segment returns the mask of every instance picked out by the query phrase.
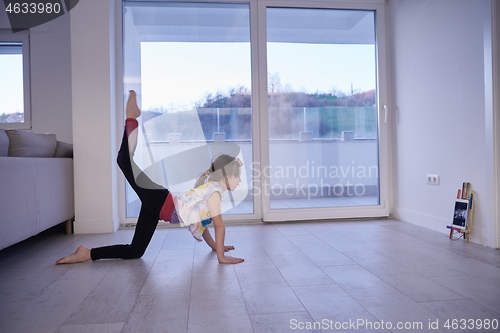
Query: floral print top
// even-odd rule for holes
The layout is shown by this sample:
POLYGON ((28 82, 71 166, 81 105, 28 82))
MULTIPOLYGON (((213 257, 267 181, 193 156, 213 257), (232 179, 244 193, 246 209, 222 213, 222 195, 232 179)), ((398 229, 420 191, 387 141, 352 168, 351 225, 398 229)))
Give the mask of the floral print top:
POLYGON ((176 197, 176 208, 181 226, 186 226, 190 231, 194 238, 199 241, 202 241, 202 235, 206 228, 212 221, 208 205, 208 199, 214 192, 218 192, 222 195, 223 191, 218 182, 207 182, 187 192, 186 194, 176 197))

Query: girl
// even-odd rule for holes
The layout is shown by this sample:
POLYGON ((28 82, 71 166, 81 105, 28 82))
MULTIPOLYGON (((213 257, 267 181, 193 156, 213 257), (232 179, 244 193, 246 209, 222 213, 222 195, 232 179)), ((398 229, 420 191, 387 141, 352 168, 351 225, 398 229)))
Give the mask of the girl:
POLYGON ((224 253, 235 248, 224 245, 225 228, 221 215, 221 202, 223 190, 234 190, 240 183, 240 171, 242 164, 240 160, 228 155, 219 155, 213 162, 208 170, 197 179, 194 189, 184 195, 174 198, 168 190, 154 183, 142 172, 138 168, 132 158, 137 142, 137 132, 138 123, 136 119, 140 116, 141 112, 137 105, 135 92, 131 90, 126 107, 126 125, 121 147, 118 154, 117 162, 125 177, 141 200, 141 208, 132 242, 127 245, 114 245, 91 249, 81 246, 72 254, 58 260, 55 264, 75 263, 106 258, 116 258, 129 259, 140 258, 144 253, 153 235, 159 220, 187 225, 193 236, 200 242, 203 238, 213 251, 217 252, 218 262, 224 264, 236 264, 245 260, 228 256, 224 253), (215 233, 215 241, 212 237, 207 225, 213 222, 215 233))

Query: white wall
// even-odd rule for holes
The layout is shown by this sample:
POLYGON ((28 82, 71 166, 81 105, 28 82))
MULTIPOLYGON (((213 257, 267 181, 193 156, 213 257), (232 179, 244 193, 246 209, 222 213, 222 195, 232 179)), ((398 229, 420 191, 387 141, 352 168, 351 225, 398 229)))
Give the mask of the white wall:
MULTIPOLYGON (((72 116, 71 69, 70 22, 70 16, 66 14, 42 25, 30 29, 30 53, 31 87, 32 133, 54 133, 60 141, 72 143, 72 116)), ((0 29, 2 33, 11 33, 9 22, 3 0, 0 4, 0 29)))
POLYGON ((491 164, 493 154, 491 137, 486 135, 488 128, 485 103, 485 61, 484 27, 483 23, 485 16, 489 14, 489 0, 389 0, 391 54, 392 58, 394 129, 394 216, 404 221, 445 233, 450 231, 445 227, 451 223, 454 198, 463 181, 470 182, 476 193, 472 241, 494 247, 496 242, 495 203, 491 195, 494 191, 494 174, 491 164), (440 186, 426 185, 426 174, 438 174, 442 177, 440 186))
POLYGON ((75 233, 97 233, 114 232, 119 226, 118 209, 118 178, 116 164, 117 138, 116 72, 117 60, 120 54, 116 54, 115 15, 115 0, 89 0, 80 2, 71 10, 71 37, 73 136, 74 143, 75 187, 75 233))

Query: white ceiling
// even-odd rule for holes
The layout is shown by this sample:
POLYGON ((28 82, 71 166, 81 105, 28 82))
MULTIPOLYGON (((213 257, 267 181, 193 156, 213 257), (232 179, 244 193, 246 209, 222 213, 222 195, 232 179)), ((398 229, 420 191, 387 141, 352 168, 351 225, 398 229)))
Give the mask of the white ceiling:
MULTIPOLYGON (((248 5, 242 4, 164 3, 159 2, 141 3, 126 2, 126 11, 125 22, 128 28, 135 27, 142 41, 185 42, 250 42, 249 14, 248 5)), ((281 8, 268 8, 267 13, 268 42, 313 43, 351 44, 375 44, 374 21, 374 11, 311 9, 281 8)))

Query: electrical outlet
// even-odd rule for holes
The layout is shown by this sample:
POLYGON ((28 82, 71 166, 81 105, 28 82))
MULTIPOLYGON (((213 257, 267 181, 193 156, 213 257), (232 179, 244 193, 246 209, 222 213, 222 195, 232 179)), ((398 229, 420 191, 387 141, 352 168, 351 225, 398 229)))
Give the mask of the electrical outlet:
POLYGON ((440 176, 436 174, 427 174, 427 184, 430 185, 434 185, 439 186, 440 184, 440 176))

